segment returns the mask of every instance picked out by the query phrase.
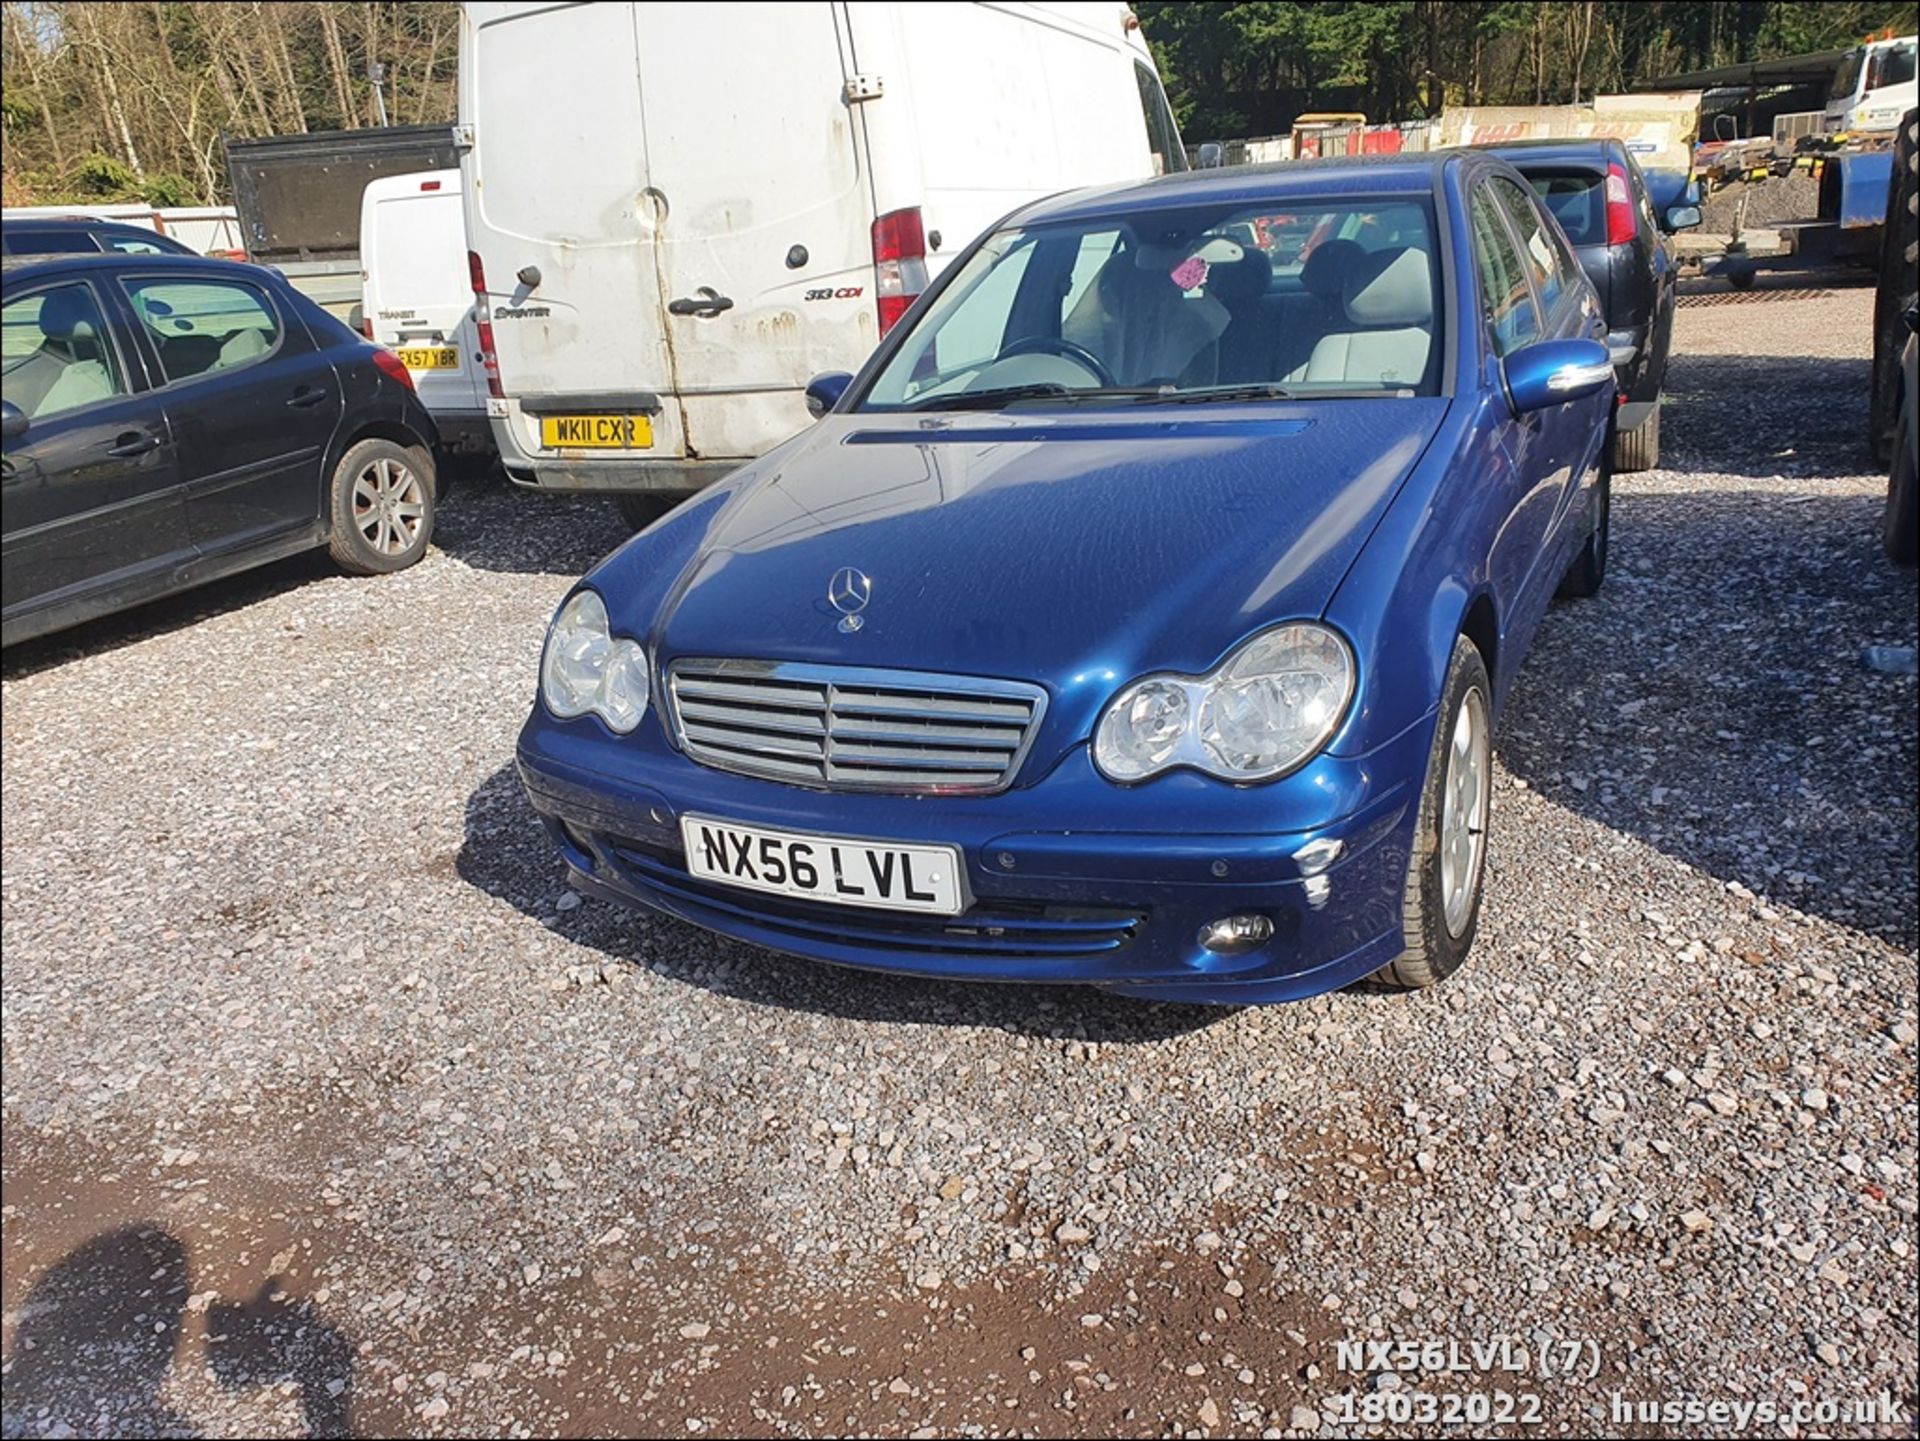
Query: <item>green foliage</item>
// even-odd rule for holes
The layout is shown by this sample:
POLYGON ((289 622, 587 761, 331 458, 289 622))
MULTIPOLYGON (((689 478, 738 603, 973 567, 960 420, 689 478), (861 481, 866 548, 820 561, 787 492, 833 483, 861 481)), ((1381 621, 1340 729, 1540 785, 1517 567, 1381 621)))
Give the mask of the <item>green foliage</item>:
POLYGON ((119 160, 107 155, 96 152, 82 157, 73 165, 68 185, 76 193, 96 201, 106 202, 135 198, 138 193, 137 178, 131 168, 119 160))
POLYGON ((193 182, 176 172, 149 173, 137 188, 141 199, 158 208, 187 207, 200 203, 193 182))
POLYGON ((1912 0, 1377 0, 1324 0, 1311 4, 1294 0, 1142 0, 1136 5, 1180 122, 1191 140, 1278 133, 1305 111, 1360 110, 1376 121, 1418 118, 1439 105, 1558 103, 1599 92, 1624 90, 1660 76, 1733 63, 1841 47, 1891 26, 1897 34, 1915 29, 1912 0))

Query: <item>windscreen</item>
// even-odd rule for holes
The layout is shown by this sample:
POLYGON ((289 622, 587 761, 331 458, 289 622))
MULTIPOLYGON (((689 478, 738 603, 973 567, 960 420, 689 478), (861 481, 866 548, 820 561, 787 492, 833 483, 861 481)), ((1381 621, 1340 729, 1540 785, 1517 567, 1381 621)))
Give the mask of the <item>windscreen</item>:
POLYGON ((1425 199, 1306 200, 1144 212, 1000 231, 968 258, 907 334, 864 398, 866 408, 957 409, 1041 401, 1153 403, 1252 389, 1298 396, 1437 393, 1441 351, 1434 215, 1425 199))
POLYGON ((1559 223, 1574 246, 1605 243, 1606 236, 1604 183, 1599 175, 1587 172, 1531 173, 1526 178, 1544 206, 1559 223))

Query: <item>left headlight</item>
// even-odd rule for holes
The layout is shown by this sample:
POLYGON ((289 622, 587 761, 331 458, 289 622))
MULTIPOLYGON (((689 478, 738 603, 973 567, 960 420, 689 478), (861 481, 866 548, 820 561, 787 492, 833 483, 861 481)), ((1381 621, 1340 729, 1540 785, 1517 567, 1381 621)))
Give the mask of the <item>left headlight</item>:
POLYGON ((1338 727, 1354 692, 1355 670, 1351 649, 1335 631, 1315 623, 1286 624, 1256 635, 1234 651, 1217 669, 1203 676, 1151 675, 1132 682, 1115 697, 1103 714, 1095 735, 1094 760, 1103 774, 1116 781, 1134 782, 1183 765, 1234 782, 1270 780, 1293 770, 1317 753, 1338 727))
POLYGON ((633 639, 613 637, 604 603, 595 591, 582 589, 566 602, 550 627, 541 664, 541 696, 549 711, 562 720, 597 713, 612 730, 624 734, 632 731, 643 716, 650 696, 646 651, 633 639))

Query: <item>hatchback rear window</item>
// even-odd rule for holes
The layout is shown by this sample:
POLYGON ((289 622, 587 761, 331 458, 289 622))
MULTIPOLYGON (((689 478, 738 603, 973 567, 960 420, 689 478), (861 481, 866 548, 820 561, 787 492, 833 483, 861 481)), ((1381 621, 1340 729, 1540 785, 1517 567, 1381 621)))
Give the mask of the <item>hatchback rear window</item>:
POLYGON ((1604 243, 1606 234, 1603 179, 1598 175, 1586 172, 1529 173, 1526 177, 1542 204, 1557 220, 1574 246, 1604 243))

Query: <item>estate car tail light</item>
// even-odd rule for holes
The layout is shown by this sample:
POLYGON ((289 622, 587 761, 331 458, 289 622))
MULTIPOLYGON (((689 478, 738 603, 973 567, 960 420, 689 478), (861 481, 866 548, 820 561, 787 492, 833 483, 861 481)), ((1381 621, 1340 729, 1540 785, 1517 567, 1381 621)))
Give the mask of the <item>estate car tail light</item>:
POLYGON ((416 389, 414 378, 396 354, 384 348, 376 348, 371 358, 375 367, 389 378, 403 385, 411 391, 416 389))
POLYGON ((927 285, 926 244, 921 212, 917 206, 883 214, 872 224, 871 235, 876 277, 876 293, 880 336, 884 336, 907 310, 927 285))
POLYGON ((470 250, 468 256, 471 287, 475 298, 475 319, 480 363, 486 378, 488 394, 490 398, 504 398, 504 394, 489 311, 488 293, 482 260, 478 253, 470 250))
POLYGON ((1607 241, 1610 246, 1630 243, 1635 238, 1636 224, 1628 176, 1624 167, 1616 162, 1609 164, 1605 186, 1607 231, 1607 241))

